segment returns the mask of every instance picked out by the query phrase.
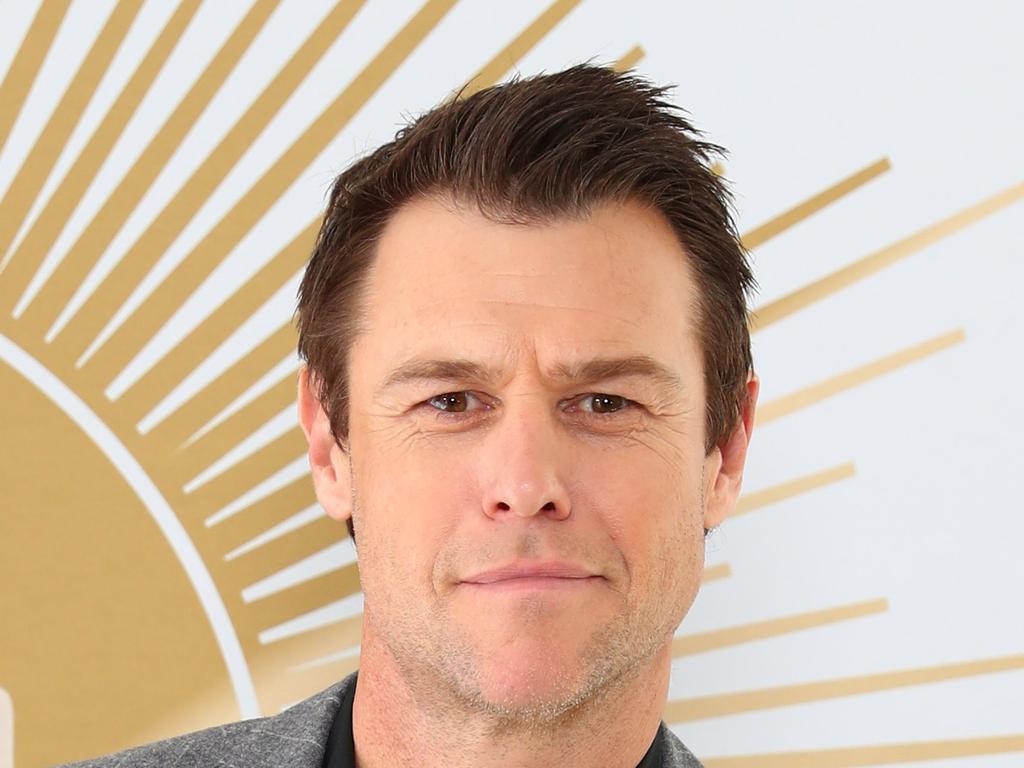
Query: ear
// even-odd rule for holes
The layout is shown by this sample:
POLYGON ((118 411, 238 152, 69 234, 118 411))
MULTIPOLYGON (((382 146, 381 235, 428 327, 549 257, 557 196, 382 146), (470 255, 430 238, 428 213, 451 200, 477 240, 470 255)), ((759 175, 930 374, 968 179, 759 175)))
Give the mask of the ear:
POLYGON ((343 521, 351 518, 351 479, 348 453, 342 450, 331 433, 329 419, 319 400, 307 366, 303 365, 298 376, 298 415, 300 424, 308 443, 309 464, 317 497, 322 507, 330 517, 343 521))
POLYGON ((759 378, 751 372, 746 385, 747 394, 746 403, 735 428, 705 459, 705 476, 707 483, 705 487, 704 528, 708 530, 721 524, 735 508, 740 492, 747 451, 754 423, 754 416, 759 389, 759 378))

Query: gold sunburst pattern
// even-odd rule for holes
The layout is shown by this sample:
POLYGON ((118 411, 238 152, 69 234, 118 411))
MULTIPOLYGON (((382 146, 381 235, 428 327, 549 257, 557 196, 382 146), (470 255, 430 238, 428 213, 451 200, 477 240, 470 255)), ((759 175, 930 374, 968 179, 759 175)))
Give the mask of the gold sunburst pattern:
MULTIPOLYGON (((276 712, 357 668, 362 606, 354 550, 344 530, 316 505, 294 412, 296 335, 285 305, 311 248, 319 216, 315 207, 287 207, 295 187, 317 190, 345 158, 326 160, 352 132, 397 78, 422 88, 423 63, 437 59, 437 98, 464 82, 466 94, 495 83, 526 62, 551 69, 551 47, 588 34, 586 0, 558 0, 494 12, 449 0, 404 4, 402 14, 362 0, 309 3, 260 0, 233 7, 190 0, 164 4, 119 0, 102 5, 46 0, 11 14, 11 48, 0 95, 0 316, 4 507, 0 515, 0 766, 48 764, 101 753, 223 721, 276 712), (452 61, 451 44, 494 13, 501 14, 485 56, 452 61), (244 276, 211 293, 240 252, 260 251, 244 276), (81 57, 66 66, 60 96, 46 100, 40 90, 73 48, 81 57), (314 80, 322 92, 316 113, 298 113, 295 103, 314 80), (197 125, 213 131, 199 157, 190 157, 197 125), (55 709, 66 725, 58 740, 51 733, 55 709), (247 91, 235 109, 225 107, 243 83, 247 91), (230 117, 214 127, 201 122, 211 113, 230 117), (342 81, 329 75, 352 57, 342 81), (172 91, 177 97, 159 108, 154 99, 172 91)), ((664 718, 686 735, 692 724, 988 676, 1021 675, 1024 656, 979 652, 941 664, 890 665, 880 670, 763 685, 732 678, 727 692, 692 690, 670 697, 664 718)), ((1024 195, 1019 182, 955 207, 936 206, 931 223, 906 230, 868 254, 801 280, 750 313, 755 342, 888 271, 1015 205, 1024 195)), ((881 633, 895 600, 883 589, 851 599, 838 592, 810 610, 755 610, 707 629, 684 623, 673 644, 676 675, 691 658, 746 649, 785 655, 786 644, 832 629, 832 653, 869 621, 881 633)), ((736 753, 725 741, 701 750, 707 766, 863 766, 1024 752, 1024 730, 960 739, 917 725, 896 740, 869 736, 855 746, 811 740, 799 750, 736 753)), ((911 345, 880 344, 870 360, 857 359, 770 397, 758 408, 758 432, 819 410, 970 343, 971 331, 955 312, 911 345)), ((743 496, 730 529, 810 499, 856 487, 871 456, 852 450, 830 466, 775 461, 781 470, 743 496)), ((866 158, 853 171, 805 189, 742 237, 759 261, 763 249, 830 210, 869 194, 894 168, 888 157, 866 158)), ((711 555, 700 607, 727 591, 758 598, 734 552, 726 563, 711 555)), ((611 58, 620 70, 644 65, 646 48, 619 32, 611 58)))

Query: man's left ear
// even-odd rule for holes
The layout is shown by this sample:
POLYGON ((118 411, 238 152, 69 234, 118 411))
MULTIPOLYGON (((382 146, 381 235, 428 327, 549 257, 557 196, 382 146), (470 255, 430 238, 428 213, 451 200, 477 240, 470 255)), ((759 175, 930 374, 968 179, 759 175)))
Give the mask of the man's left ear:
POLYGON ((751 372, 746 385, 747 399, 735 429, 719 443, 705 461, 705 476, 707 483, 705 487, 704 528, 708 530, 721 524, 735 508, 740 493, 743 471, 754 422, 754 416, 759 390, 759 377, 751 372))
POLYGON ((329 419, 317 396, 315 387, 308 367, 303 364, 298 377, 297 403, 299 422, 307 440, 309 463, 315 491, 322 508, 331 517, 344 522, 352 516, 350 461, 349 454, 339 446, 331 432, 329 419))

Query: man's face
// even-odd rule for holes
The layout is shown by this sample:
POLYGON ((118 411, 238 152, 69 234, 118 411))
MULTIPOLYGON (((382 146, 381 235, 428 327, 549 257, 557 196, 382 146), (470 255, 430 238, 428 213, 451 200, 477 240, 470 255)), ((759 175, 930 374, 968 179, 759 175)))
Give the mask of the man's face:
POLYGON ((703 568, 704 528, 721 522, 713 488, 722 463, 720 452, 704 455, 705 394, 696 318, 697 294, 682 248, 662 215, 633 203, 599 205, 588 218, 534 226, 497 225, 471 209, 457 212, 435 200, 420 199, 399 210, 383 232, 367 295, 368 330, 356 339, 350 353, 349 460, 336 449, 331 454, 341 483, 351 477, 360 571, 365 597, 365 642, 381 643, 408 679, 442 687, 473 708, 514 716, 555 716, 644 662, 667 659, 667 643, 697 594, 703 568), (626 360, 619 370, 593 361, 626 360))

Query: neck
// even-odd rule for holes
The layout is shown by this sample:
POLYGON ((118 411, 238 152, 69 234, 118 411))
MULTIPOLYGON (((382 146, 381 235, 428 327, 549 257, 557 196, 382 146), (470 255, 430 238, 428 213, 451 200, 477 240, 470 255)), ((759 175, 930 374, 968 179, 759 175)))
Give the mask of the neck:
POLYGON ((446 694, 443 685, 411 685, 381 642, 372 640, 365 624, 359 675, 353 706, 353 730, 358 768, 445 766, 449 768, 483 768, 514 765, 529 768, 565 764, 586 768, 635 768, 656 736, 667 695, 671 657, 669 641, 648 661, 625 676, 608 684, 601 692, 566 715, 548 723, 518 727, 486 719, 477 712, 467 712, 458 700, 446 694))

